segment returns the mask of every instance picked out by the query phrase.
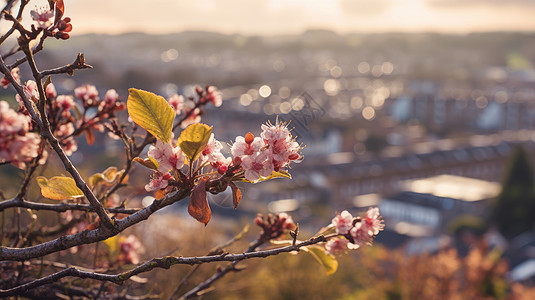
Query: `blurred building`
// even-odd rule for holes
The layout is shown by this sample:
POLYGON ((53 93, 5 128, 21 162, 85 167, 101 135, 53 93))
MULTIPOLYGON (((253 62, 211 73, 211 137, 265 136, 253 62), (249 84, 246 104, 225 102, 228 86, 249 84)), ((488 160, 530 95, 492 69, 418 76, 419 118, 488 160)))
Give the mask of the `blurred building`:
MULTIPOLYGON (((387 222, 387 229, 394 230, 399 233, 414 236, 435 236, 446 233, 452 223, 460 217, 469 215, 473 216, 484 217, 489 205, 488 201, 499 195, 501 188, 499 183, 452 175, 440 175, 426 178, 401 182, 401 192, 390 196, 383 196, 377 204, 383 217, 387 222)), ((354 200, 356 206, 367 206, 371 203, 363 202, 357 196, 354 200)))

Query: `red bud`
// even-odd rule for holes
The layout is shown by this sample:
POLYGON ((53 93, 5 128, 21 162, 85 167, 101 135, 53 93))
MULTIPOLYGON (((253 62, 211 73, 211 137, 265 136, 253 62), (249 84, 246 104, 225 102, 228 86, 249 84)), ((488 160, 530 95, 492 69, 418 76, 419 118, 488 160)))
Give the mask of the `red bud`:
POLYGON ((245 141, 247 144, 251 144, 254 140, 254 135, 252 133, 248 132, 245 136, 245 141))
POLYGON ((288 158, 291 160, 295 160, 299 158, 299 154, 295 153, 291 154, 288 158))
POLYGON ((238 166, 240 165, 242 161, 240 157, 235 157, 233 160, 233 165, 238 166))

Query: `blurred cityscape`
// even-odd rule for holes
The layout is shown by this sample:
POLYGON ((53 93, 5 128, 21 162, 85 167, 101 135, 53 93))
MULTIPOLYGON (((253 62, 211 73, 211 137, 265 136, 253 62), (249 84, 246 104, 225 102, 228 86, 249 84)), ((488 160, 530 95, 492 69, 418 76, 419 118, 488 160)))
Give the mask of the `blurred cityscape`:
MULTIPOLYGON (((202 122, 212 125, 217 139, 229 143, 238 135, 259 134, 261 123, 277 119, 288 121, 300 143, 307 146, 303 151, 305 159, 290 170, 294 180, 275 180, 243 188, 244 200, 237 211, 232 211, 228 195, 213 196, 214 207, 221 215, 249 214, 260 212, 289 212, 304 226, 326 224, 335 211, 356 211, 379 205, 387 227, 377 241, 391 247, 405 245, 409 252, 434 251, 447 244, 456 244, 450 227, 461 217, 472 216, 482 219, 488 217, 491 201, 499 195, 507 164, 516 147, 521 145, 531 158, 535 152, 535 33, 485 33, 454 35, 428 33, 342 34, 316 29, 300 35, 264 36, 227 35, 207 32, 187 32, 169 35, 148 35, 140 33, 74 36, 67 42, 51 42, 46 51, 38 54, 43 68, 70 63, 81 50, 95 70, 77 72, 77 76, 56 78, 54 82, 59 92, 70 93, 78 84, 91 83, 103 90, 113 87, 125 98, 129 87, 141 88, 166 96, 176 93, 192 96, 194 85, 216 85, 223 93, 224 102, 221 108, 207 110, 202 122)), ((490 229, 486 235, 491 242, 510 249, 512 271, 517 270, 517 281, 535 276, 535 268, 526 266, 535 262, 535 234, 533 230, 509 241, 490 229)))

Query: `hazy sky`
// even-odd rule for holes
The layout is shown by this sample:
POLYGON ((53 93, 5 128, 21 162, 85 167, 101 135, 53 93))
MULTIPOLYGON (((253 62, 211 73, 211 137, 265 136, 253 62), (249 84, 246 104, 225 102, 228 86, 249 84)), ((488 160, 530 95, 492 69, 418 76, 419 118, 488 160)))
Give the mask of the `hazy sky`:
POLYGON ((66 16, 72 16, 75 33, 97 32, 102 33, 115 33, 127 31, 139 31, 155 33, 164 33, 188 30, 206 30, 226 33, 265 34, 298 33, 308 29, 326 28, 341 32, 430 31, 464 33, 474 31, 535 30, 535 0, 197 0, 193 1, 179 0, 66 0, 66 16))

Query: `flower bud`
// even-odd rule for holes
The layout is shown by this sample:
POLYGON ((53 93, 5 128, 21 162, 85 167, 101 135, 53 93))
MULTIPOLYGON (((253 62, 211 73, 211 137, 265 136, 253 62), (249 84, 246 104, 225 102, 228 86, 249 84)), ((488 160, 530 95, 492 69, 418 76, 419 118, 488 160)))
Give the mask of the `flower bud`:
POLYGON ((252 133, 248 132, 245 136, 245 142, 250 145, 254 140, 254 135, 252 133))
POLYGON ((233 161, 233 165, 238 166, 241 164, 242 160, 239 156, 238 156, 234 158, 233 161))

